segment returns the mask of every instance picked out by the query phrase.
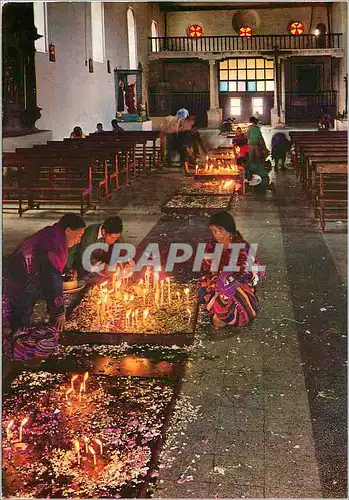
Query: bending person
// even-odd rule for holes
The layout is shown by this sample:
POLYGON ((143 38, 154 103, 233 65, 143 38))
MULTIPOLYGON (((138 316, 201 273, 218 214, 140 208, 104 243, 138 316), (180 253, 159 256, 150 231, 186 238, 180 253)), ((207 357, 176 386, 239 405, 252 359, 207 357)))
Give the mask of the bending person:
MULTIPOLYGON (((236 228, 235 220, 229 212, 218 212, 211 217, 209 227, 216 242, 223 245, 223 252, 217 273, 208 272, 202 279, 200 291, 200 298, 206 304, 206 308, 211 318, 214 327, 235 326, 240 327, 250 324, 258 313, 259 307, 255 289, 259 277, 262 273, 258 271, 253 272, 246 269, 249 251, 250 247, 236 228), (244 244, 244 248, 240 252, 237 264, 239 271, 223 271, 223 266, 228 266, 232 251, 228 246, 235 243, 244 244)), ((204 264, 208 271, 211 260, 204 264)))

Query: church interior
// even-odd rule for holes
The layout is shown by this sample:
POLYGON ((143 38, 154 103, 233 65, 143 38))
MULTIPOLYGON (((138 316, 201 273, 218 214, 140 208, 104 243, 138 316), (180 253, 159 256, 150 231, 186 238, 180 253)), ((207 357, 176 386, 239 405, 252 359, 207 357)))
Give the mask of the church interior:
POLYGON ((2 393, 3 461, 2 490, 7 498, 347 498, 347 230, 348 22, 346 1, 268 2, 201 1, 115 2, 56 1, 6 2, 2 3, 2 251, 2 393), (220 250, 218 268, 210 267, 214 243, 220 250), (85 266, 84 256, 92 245, 89 268, 85 266), (229 268, 237 244, 236 269, 229 268), (110 262, 118 251, 115 268, 110 262))

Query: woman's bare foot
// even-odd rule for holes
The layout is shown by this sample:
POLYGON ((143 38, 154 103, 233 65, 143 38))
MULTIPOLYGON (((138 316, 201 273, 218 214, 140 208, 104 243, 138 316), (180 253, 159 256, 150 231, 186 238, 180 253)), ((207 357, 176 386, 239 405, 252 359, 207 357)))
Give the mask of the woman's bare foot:
POLYGON ((226 324, 222 321, 215 315, 214 315, 212 319, 212 323, 214 328, 218 329, 224 327, 226 324))

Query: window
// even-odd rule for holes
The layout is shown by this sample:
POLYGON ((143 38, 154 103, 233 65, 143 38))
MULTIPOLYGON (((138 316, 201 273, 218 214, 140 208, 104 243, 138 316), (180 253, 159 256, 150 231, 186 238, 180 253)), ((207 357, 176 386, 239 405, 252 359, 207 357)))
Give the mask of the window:
POLYGON ((257 92, 274 91, 274 61, 261 58, 239 58, 237 59, 231 59, 220 62, 219 73, 219 88, 221 92, 231 92, 235 91, 242 92, 257 92))
POLYGON ((34 14, 34 22, 37 29, 38 34, 43 37, 35 41, 35 47, 38 52, 47 52, 48 48, 47 37, 48 39, 47 30, 47 7, 46 2, 33 2, 34 14))
POLYGON ((253 97, 252 100, 252 114, 254 115, 257 113, 261 115, 263 115, 263 98, 259 98, 253 97))
POLYGON ((152 40, 151 44, 152 48, 152 52, 157 52, 159 51, 158 40, 153 39, 156 38, 158 38, 158 26, 156 22, 152 20, 151 25, 151 36, 152 40))
POLYGON ((237 116, 237 117, 241 116, 241 98, 231 98, 230 101, 230 114, 233 118, 233 116, 237 116))
POLYGON ((104 24, 104 11, 102 2, 91 2, 91 21, 92 43, 92 56, 93 60, 100 62, 104 62, 105 54, 104 24))
POLYGON ((127 18, 128 38, 129 60, 129 65, 130 69, 137 69, 137 44, 136 27, 134 14, 133 9, 129 7, 127 13, 127 18))

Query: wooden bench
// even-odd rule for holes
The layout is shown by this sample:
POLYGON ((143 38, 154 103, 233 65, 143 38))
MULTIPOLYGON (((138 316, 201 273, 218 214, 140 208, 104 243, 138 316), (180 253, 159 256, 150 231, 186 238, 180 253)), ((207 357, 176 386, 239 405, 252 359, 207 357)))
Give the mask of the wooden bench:
POLYGON ((47 156, 48 157, 36 157, 22 156, 18 153, 5 153, 3 161, 4 168, 17 168, 17 180, 18 186, 5 184, 4 188, 8 198, 11 192, 17 193, 17 200, 19 205, 18 212, 20 216, 26 211, 32 209, 39 209, 41 205, 51 204, 56 205, 75 205, 79 204, 82 216, 92 205, 92 182, 91 167, 89 164, 87 156, 76 156, 60 158, 47 156), (73 172, 78 171, 78 176, 68 176, 67 172, 73 172), (23 208, 24 197, 27 197, 28 201, 27 206, 23 208), (69 178, 70 186, 67 186, 67 178, 69 178), (42 176, 42 169, 46 172, 42 176), (56 170, 61 171, 57 175, 56 170), (63 170, 63 177, 60 175, 63 170))
POLYGON ((326 220, 331 220, 335 219, 343 220, 347 220, 347 175, 348 169, 347 164, 339 164, 335 165, 319 164, 317 170, 320 178, 319 185, 319 194, 318 196, 320 216, 320 226, 322 231, 325 232, 326 224, 326 220))

